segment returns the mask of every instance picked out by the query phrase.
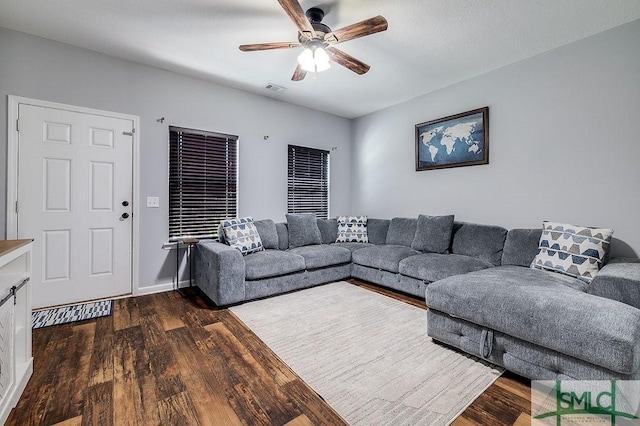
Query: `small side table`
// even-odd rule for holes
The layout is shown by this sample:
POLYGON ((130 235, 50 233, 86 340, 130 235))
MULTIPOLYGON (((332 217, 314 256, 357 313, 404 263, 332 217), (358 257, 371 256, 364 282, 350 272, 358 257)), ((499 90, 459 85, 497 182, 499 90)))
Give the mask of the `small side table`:
POLYGON ((193 250, 195 246, 200 240, 196 238, 185 238, 177 241, 176 250, 176 284, 177 290, 181 296, 186 297, 188 294, 181 288, 179 284, 180 260, 180 246, 181 244, 185 246, 185 252, 187 260, 189 267, 189 288, 191 288, 193 284, 193 275, 194 263, 193 250))

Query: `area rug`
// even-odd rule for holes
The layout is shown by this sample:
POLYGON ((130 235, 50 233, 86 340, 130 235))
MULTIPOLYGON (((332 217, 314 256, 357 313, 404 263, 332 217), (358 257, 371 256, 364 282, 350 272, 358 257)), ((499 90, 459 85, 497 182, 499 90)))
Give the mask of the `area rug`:
POLYGON ((474 357, 457 352, 435 343, 426 334, 426 314, 425 310, 345 282, 338 282, 271 298, 247 303, 230 309, 287 364, 351 425, 445 425, 453 420, 502 374, 503 370, 483 362, 474 357))
POLYGON ((32 328, 35 329, 55 325, 95 318, 111 315, 113 310, 113 300, 105 300, 103 301, 91 302, 41 310, 32 312, 32 328))

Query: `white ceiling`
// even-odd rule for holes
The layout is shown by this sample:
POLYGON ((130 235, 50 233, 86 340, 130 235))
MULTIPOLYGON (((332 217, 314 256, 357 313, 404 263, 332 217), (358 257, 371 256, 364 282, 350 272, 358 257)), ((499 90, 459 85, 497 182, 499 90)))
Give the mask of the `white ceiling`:
POLYGON ((253 52, 240 52, 239 44, 297 40, 297 30, 276 0, 0 0, 0 26, 204 79, 350 118, 354 118, 432 91, 640 18, 640 0, 300 0, 303 10, 317 5, 327 12, 323 22, 334 30, 379 14, 389 22, 388 31, 343 43, 339 48, 370 65, 372 70, 360 76, 336 64, 329 70, 299 82, 290 81, 299 49, 253 52), (264 88, 270 82, 287 88, 285 92, 274 93, 264 88))

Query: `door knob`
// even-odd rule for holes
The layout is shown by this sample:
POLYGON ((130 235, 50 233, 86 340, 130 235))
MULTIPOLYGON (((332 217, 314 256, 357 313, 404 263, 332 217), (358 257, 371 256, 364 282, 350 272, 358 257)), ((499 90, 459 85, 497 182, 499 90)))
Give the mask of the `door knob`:
POLYGON ((129 217, 129 214, 125 212, 125 214, 124 212, 121 216, 121 218, 126 219, 129 217))
POLYGON ((123 201, 122 204, 122 206, 126 206, 125 207, 129 205, 129 202, 127 201, 123 201))

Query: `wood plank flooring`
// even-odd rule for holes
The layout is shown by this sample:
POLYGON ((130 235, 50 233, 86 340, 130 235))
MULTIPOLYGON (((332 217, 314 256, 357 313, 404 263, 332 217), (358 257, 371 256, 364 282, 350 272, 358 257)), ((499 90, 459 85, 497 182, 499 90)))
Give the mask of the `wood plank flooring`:
MULTIPOLYGON (((212 306, 198 295, 184 299, 175 291, 115 301, 113 316, 33 330, 34 373, 18 404, 7 420, 7 425, 118 425, 122 424, 167 425, 288 425, 292 426, 345 424, 339 415, 329 406, 228 310, 212 306)), ((529 381, 508 373, 500 378, 477 399, 453 424, 458 425, 522 425, 530 423, 529 381)), ((351 283, 424 308, 424 301, 352 279, 351 283)))

